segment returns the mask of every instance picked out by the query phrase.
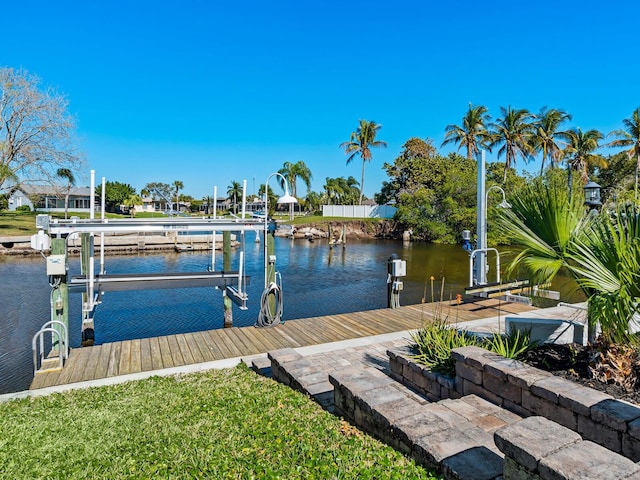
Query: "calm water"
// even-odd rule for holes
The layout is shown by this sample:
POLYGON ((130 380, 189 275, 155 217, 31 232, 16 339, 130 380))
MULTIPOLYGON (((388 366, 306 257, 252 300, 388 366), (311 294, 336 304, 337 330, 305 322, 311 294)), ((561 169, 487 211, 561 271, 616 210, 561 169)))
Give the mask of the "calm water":
MULTIPOLYGON (((284 319, 288 320, 386 307, 387 286, 386 281, 387 258, 394 252, 407 261, 407 275, 400 301, 404 305, 420 303, 426 292, 426 300, 431 301, 430 275, 436 277, 436 290, 440 289, 440 278, 445 277, 444 298, 453 298, 462 291, 468 280, 468 255, 458 246, 433 245, 385 240, 349 243, 346 249, 338 248, 330 250, 324 242, 276 238, 277 267, 283 278, 284 319)), ((212 288, 189 288, 105 293, 102 304, 97 308, 95 319, 95 341, 101 343, 218 328, 223 328, 221 291, 212 288)), ((27 389, 32 379, 31 338, 49 317, 49 288, 43 257, 6 257, 0 256, 0 277, 4 280, 0 295, 0 394, 27 389)), ((211 252, 190 252, 106 257, 105 268, 108 274, 196 271, 206 271, 211 262, 211 252)), ((251 327, 256 321, 263 282, 263 266, 262 245, 253 243, 252 237, 246 247, 247 273, 250 277, 248 310, 242 311, 234 306, 234 326, 251 327)), ((70 340, 72 347, 80 344, 80 294, 72 294, 70 298, 70 340)), ((71 258, 70 274, 79 274, 78 258, 71 258)), ((217 270, 222 266, 222 256, 219 252, 215 254, 217 270)))

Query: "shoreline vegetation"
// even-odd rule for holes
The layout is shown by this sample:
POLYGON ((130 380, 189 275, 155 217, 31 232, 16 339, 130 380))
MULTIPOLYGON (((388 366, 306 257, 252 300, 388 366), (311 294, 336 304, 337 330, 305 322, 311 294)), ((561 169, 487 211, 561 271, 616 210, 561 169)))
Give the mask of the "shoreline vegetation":
POLYGON ((165 377, 157 377, 111 386, 90 388, 0 403, 0 429, 4 432, 0 454, 0 468, 3 478, 290 478, 415 478, 434 479, 438 477, 402 454, 329 413, 306 396, 272 380, 258 375, 241 364, 236 368, 165 377))

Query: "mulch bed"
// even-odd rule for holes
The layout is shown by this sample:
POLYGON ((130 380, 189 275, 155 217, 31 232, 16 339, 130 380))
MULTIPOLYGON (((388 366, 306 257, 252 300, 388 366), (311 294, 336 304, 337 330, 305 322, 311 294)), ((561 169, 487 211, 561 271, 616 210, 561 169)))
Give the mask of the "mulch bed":
POLYGON ((545 344, 527 354, 523 361, 528 364, 583 385, 606 393, 615 398, 640 405, 640 385, 636 384, 634 389, 627 390, 616 384, 602 382, 596 379, 592 378, 589 367, 590 349, 594 348, 575 344, 565 345, 545 344))

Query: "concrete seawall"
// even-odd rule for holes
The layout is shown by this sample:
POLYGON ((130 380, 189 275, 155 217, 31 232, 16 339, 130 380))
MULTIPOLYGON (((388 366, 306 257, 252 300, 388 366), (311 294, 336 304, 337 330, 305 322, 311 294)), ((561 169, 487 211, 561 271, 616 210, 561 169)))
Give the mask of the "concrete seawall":
MULTIPOLYGON (((178 235, 171 233, 167 235, 157 235, 143 234, 125 235, 105 234, 104 240, 105 250, 112 254, 120 253, 124 254, 142 251, 155 251, 178 250, 182 251, 195 250, 209 250, 212 246, 212 235, 178 235)), ((30 248, 30 236, 12 236, 10 237, 0 237, 0 255, 31 255, 40 253, 30 248)), ((69 244, 69 254, 80 254, 80 239, 70 239, 69 244)), ((222 235, 218 234, 216 238, 216 249, 222 249, 222 235)), ((101 235, 95 235, 94 242, 96 249, 101 245, 101 235)), ((240 244, 232 237, 232 247, 240 244)))

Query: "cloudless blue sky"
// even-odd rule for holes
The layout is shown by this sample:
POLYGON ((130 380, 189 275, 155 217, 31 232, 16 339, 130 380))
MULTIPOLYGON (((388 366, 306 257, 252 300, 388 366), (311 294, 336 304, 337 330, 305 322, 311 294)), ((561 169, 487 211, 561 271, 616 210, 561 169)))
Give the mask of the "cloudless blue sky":
MULTIPOLYGON (((394 160, 409 137, 432 138, 439 147, 447 124, 459 124, 470 103, 487 106, 494 119, 500 116, 500 105, 537 111, 544 106, 563 109, 573 116, 572 126, 601 129, 605 134, 619 127, 640 104, 640 62, 638 58, 638 23, 640 4, 636 0, 606 1, 419 1, 292 1, 118 0, 112 1, 28 0, 3 3, 0 66, 22 67, 68 97, 88 167, 80 184, 88 184, 88 169, 95 169, 97 178, 129 183, 139 191, 148 182, 184 181, 184 192, 198 198, 212 194, 214 184, 222 194, 233 180, 247 180, 250 194, 286 161, 304 160, 313 172, 312 190, 320 191, 326 177, 351 176, 360 181, 361 163, 359 157, 347 167, 345 154, 338 147, 357 126, 359 119, 373 120, 383 125, 378 138, 387 142, 389 148, 375 150, 365 176, 365 194, 371 198, 386 177, 381 165, 394 160)), ((457 147, 448 146, 440 150, 445 154, 457 147)), ((519 158, 517 170, 526 167, 519 158)))

